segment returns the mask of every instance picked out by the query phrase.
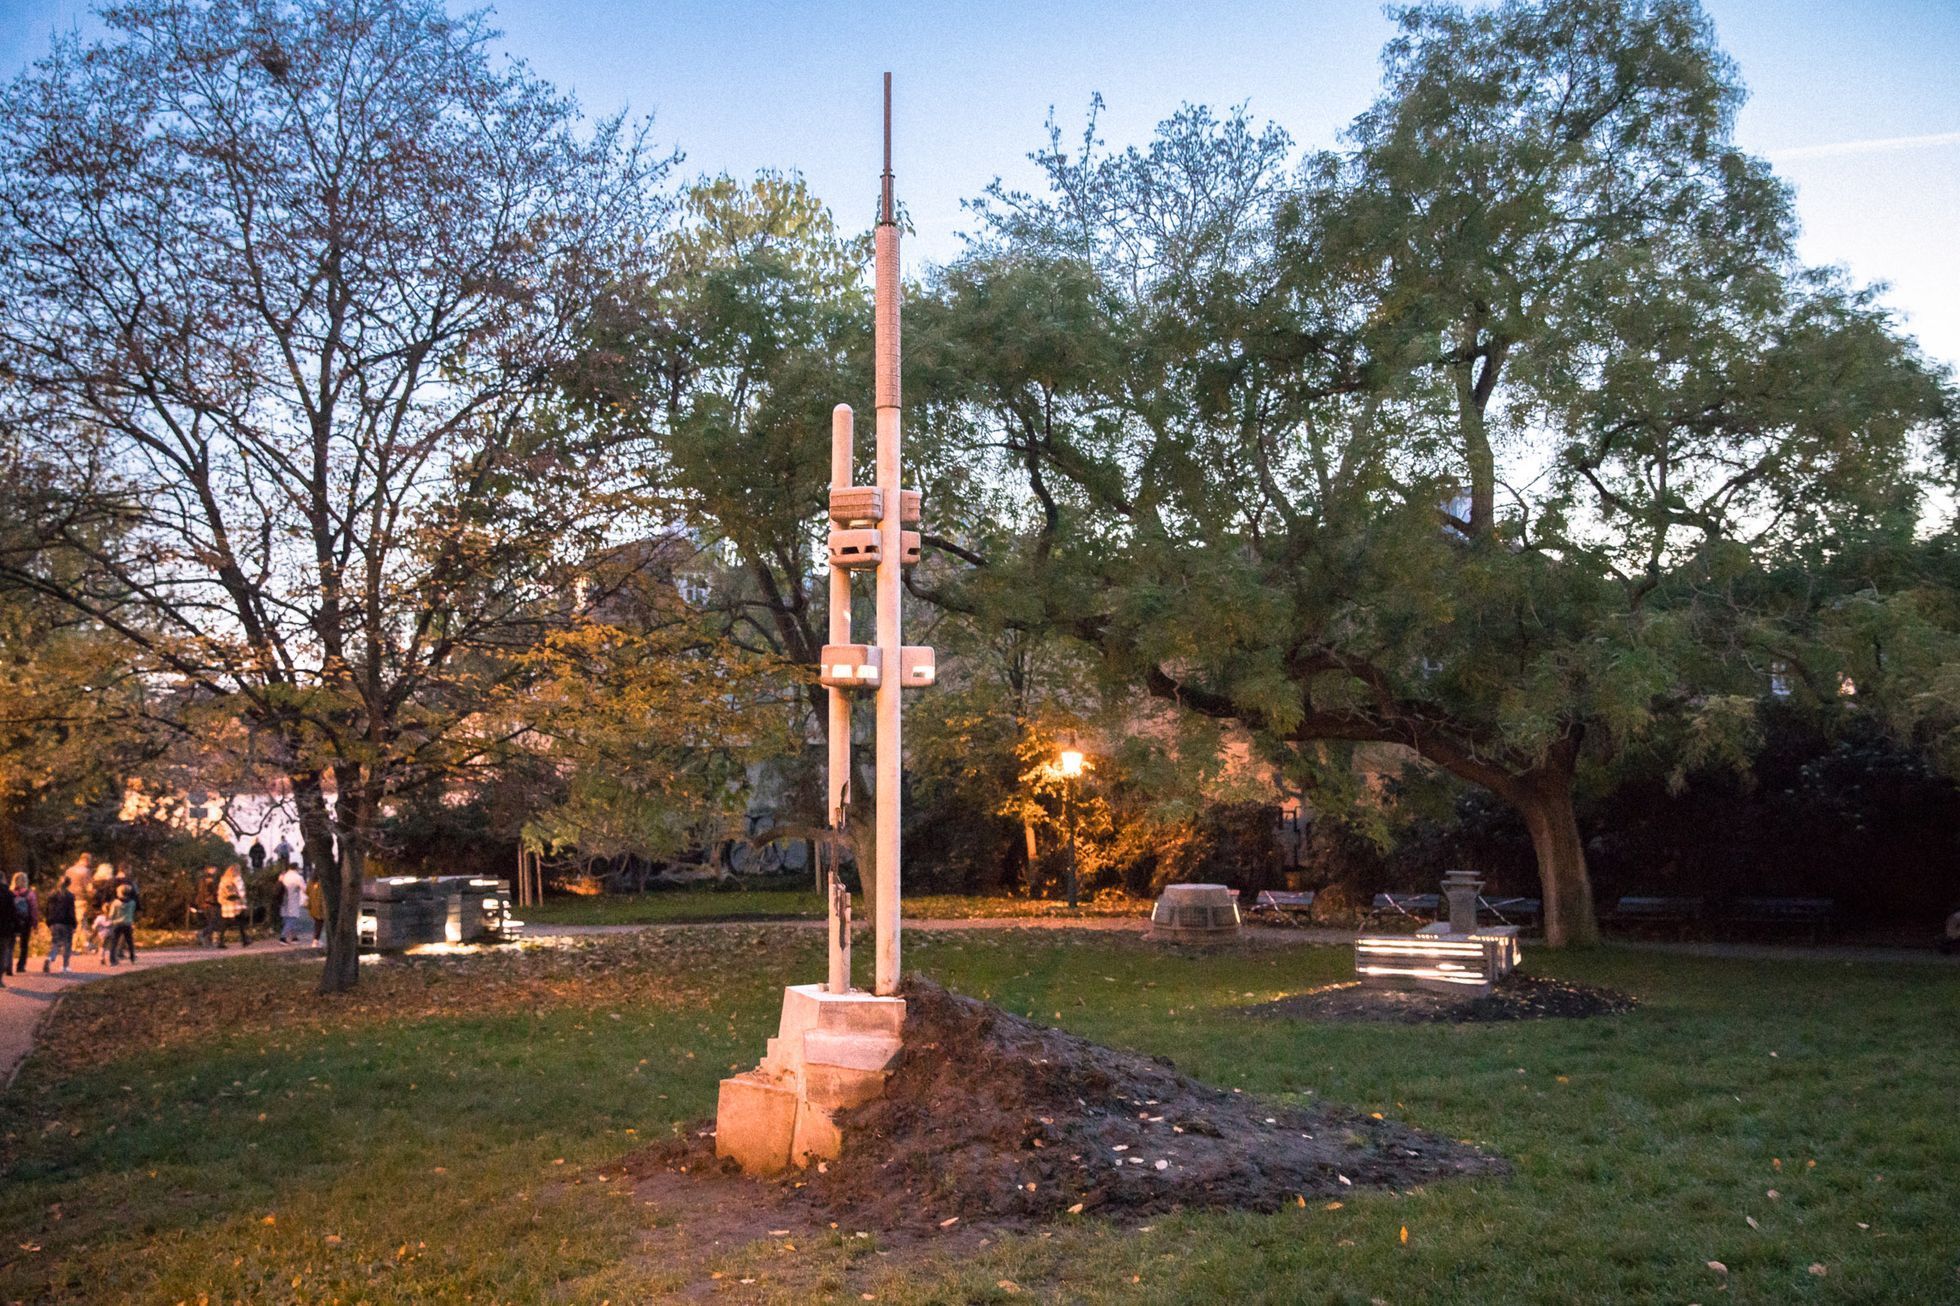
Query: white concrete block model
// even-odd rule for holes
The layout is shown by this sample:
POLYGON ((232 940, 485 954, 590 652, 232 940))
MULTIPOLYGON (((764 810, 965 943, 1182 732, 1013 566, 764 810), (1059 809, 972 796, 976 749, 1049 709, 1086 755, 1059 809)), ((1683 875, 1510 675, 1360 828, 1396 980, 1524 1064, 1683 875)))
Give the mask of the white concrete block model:
POLYGON ((876 421, 876 485, 854 485, 852 409, 839 403, 832 415, 829 643, 822 648, 819 679, 828 688, 828 821, 841 836, 851 809, 851 693, 874 690, 875 735, 874 984, 870 993, 852 989, 849 897, 831 875, 826 983, 787 987, 778 1033, 757 1069, 722 1081, 717 1114, 717 1152, 756 1174, 837 1156, 842 1142, 835 1113, 880 1095, 899 1050, 905 1003, 895 996, 900 977, 900 788, 902 690, 935 682, 933 650, 901 645, 902 569, 918 560, 919 544, 920 495, 901 487, 899 231, 895 214, 891 160, 891 77, 884 78, 884 166, 875 243, 874 394, 876 421), (861 569, 874 569, 876 644, 856 644, 852 639, 851 578, 861 569))
POLYGON ((1484 882, 1473 873, 1455 869, 1445 875, 1442 894, 1449 907, 1449 919, 1426 925, 1412 935, 1361 935, 1355 942, 1356 971, 1365 985, 1423 989, 1479 995, 1490 993, 1499 981, 1516 969, 1521 958, 1516 925, 1479 926, 1476 909, 1484 882))

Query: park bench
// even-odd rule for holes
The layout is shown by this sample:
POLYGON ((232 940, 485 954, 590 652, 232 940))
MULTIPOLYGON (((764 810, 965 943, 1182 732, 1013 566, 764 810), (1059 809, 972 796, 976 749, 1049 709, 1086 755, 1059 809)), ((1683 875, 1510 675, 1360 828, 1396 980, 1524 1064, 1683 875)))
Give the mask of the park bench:
POLYGON ((1379 893, 1373 897, 1371 915, 1377 918, 1433 921, 1441 908, 1441 897, 1436 894, 1401 894, 1379 893))
POLYGON ((1773 927, 1792 927, 1808 931, 1813 938, 1821 936, 1835 924, 1836 906, 1833 899, 1813 897, 1741 897, 1732 902, 1727 913, 1728 919, 1737 924, 1773 927))
POLYGON ((1480 897, 1479 902, 1480 913, 1488 913, 1500 924, 1510 924, 1537 928, 1542 922, 1542 900, 1538 898, 1510 897, 1493 899, 1480 897))
POLYGON ((1698 897, 1622 896, 1609 917, 1616 924, 1638 926, 1687 926, 1700 921, 1706 913, 1705 899, 1698 897))
POLYGON ((1309 913, 1316 895, 1313 891, 1274 891, 1268 890, 1259 892, 1251 909, 1252 913, 1280 917, 1304 916, 1309 913))

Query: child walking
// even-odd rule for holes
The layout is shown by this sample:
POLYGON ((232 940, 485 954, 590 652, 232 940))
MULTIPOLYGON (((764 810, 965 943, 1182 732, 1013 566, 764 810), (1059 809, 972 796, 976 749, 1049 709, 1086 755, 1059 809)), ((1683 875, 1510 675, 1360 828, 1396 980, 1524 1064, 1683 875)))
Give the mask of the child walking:
POLYGON ((90 924, 97 946, 98 967, 115 964, 111 958, 110 945, 113 932, 113 923, 110 904, 106 902, 97 908, 97 913, 90 924))
POLYGON ((125 952, 130 963, 135 964, 137 959, 133 932, 137 914, 137 901, 134 889, 130 884, 123 884, 117 891, 116 900, 110 911, 112 925, 110 943, 110 964, 114 966, 119 951, 125 952))

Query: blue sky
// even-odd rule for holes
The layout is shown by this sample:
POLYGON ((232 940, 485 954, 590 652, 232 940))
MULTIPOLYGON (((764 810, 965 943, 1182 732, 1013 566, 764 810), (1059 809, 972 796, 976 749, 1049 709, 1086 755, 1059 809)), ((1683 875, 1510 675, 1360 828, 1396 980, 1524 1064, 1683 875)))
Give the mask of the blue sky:
MULTIPOLYGON (((1308 146, 1326 146, 1375 93, 1379 50, 1392 28, 1376 0, 1260 0, 958 3, 563 0, 506 0, 495 7, 505 46, 597 112, 654 113, 656 139, 688 153, 687 171, 747 173, 761 167, 798 168, 847 223, 868 222, 876 189, 879 73, 895 72, 895 171, 916 231, 906 263, 955 255, 965 218, 959 204, 996 176, 1031 182, 1024 155, 1039 143, 1050 106, 1073 134, 1096 91, 1107 100, 1103 136, 1114 145, 1141 140, 1183 101, 1246 105, 1308 146)), ((1890 282, 1889 300, 1932 356, 1960 368, 1960 46, 1960 0, 1703 0, 1751 92, 1737 135, 1796 186, 1808 260, 1845 265, 1857 280, 1890 282)), ((50 31, 87 22, 80 0, 0 0, 0 69, 16 70, 44 48, 50 31)))

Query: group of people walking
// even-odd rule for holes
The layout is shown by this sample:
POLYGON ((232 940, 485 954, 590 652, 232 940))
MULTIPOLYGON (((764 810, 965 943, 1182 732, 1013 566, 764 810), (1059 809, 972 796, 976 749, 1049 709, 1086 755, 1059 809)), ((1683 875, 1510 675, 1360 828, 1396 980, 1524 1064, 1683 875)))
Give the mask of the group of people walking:
MULTIPOLYGON (((7 975, 26 972, 33 935, 43 927, 47 933, 48 948, 40 970, 71 972, 77 933, 85 928, 84 953, 91 938, 101 967, 137 962, 135 927, 141 896, 133 873, 85 853, 63 871, 44 898, 23 873, 15 873, 0 896, 0 987, 7 975)), ((193 910, 197 927, 192 946, 224 948, 234 932, 241 947, 250 947, 251 888, 239 863, 224 867, 206 866, 194 886, 193 910)), ((323 890, 318 881, 293 865, 282 841, 275 892, 280 921, 278 941, 287 944, 306 944, 321 945, 326 914, 323 890)), ((253 843, 249 858, 255 874, 265 870, 266 855, 262 845, 253 843)))
POLYGON ((32 936, 39 927, 47 928, 49 945, 41 970, 49 973, 58 959, 62 972, 72 970, 74 936, 85 920, 93 936, 100 964, 112 966, 126 958, 132 965, 137 959, 134 929, 141 897, 133 874, 107 863, 95 864, 86 853, 63 872, 44 901, 23 872, 13 874, 0 909, 0 975, 0 985, 7 974, 26 972, 32 936))
MULTIPOLYGON (((206 866, 198 885, 196 903, 199 926, 192 946, 226 948, 226 940, 234 930, 241 947, 249 947, 250 897, 247 883, 238 863, 228 864, 221 874, 216 866, 206 866)), ((277 941, 286 944, 306 942, 310 924, 312 945, 320 946, 325 922, 324 896, 319 882, 288 862, 277 879, 281 923, 277 941)))

